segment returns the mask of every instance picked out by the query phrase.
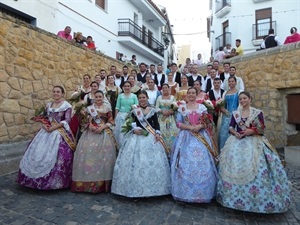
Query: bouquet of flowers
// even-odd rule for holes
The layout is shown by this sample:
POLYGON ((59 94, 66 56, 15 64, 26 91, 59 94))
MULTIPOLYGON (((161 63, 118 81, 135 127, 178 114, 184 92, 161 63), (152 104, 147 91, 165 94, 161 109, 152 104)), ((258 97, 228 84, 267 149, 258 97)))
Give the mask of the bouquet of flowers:
POLYGON ((134 129, 142 129, 142 135, 147 136, 149 134, 148 131, 145 130, 141 128, 138 128, 135 121, 134 120, 129 114, 126 118, 121 130, 121 132, 126 134, 127 133, 131 132, 134 129))
POLYGON ((215 109, 213 104, 212 101, 211 101, 207 99, 205 100, 204 100, 202 104, 207 108, 208 113, 213 113, 215 109))
POLYGON ((179 106, 177 102, 172 102, 171 107, 171 108, 173 111, 177 111, 179 106))
POLYGON ((227 116, 229 116, 229 114, 227 110, 225 109, 226 103, 225 99, 220 98, 219 100, 218 98, 218 100, 214 102, 216 112, 219 113, 221 111, 227 116))
POLYGON ((87 106, 87 105, 84 101, 81 101, 77 102, 74 106, 74 111, 77 113, 82 112, 87 106))
POLYGON ((205 113, 203 114, 202 115, 200 119, 200 123, 199 121, 200 124, 204 124, 207 130, 210 134, 211 135, 213 135, 214 131, 214 127, 213 118, 211 114, 205 113))
POLYGON ((71 97, 68 101, 69 103, 73 105, 74 104, 75 104, 81 101, 81 99, 82 91, 79 87, 78 90, 74 92, 71 96, 71 97))
POLYGON ((43 106, 40 108, 35 110, 35 116, 32 118, 30 119, 36 122, 39 122, 47 126, 51 126, 50 120, 49 119, 47 115, 47 112, 45 106, 43 106))

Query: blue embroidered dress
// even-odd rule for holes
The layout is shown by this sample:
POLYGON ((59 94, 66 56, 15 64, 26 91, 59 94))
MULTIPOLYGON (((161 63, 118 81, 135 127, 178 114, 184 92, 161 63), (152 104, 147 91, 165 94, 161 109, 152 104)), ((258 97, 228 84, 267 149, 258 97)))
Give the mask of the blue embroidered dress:
POLYGON ((230 125, 235 128, 237 132, 242 132, 241 124, 248 128, 256 131, 256 135, 249 136, 239 139, 232 135, 228 139, 224 147, 221 152, 219 160, 219 170, 220 178, 217 187, 217 201, 223 206, 239 210, 261 213, 279 213, 287 211, 290 205, 290 190, 286 173, 282 165, 279 157, 274 148, 269 143, 267 139, 263 136, 264 124, 263 113, 259 110, 250 107, 250 114, 248 118, 242 118, 239 126, 234 118, 237 112, 241 115, 239 110, 233 112, 233 114, 230 125))
POLYGON ((225 109, 228 111, 228 115, 223 114, 222 116, 222 120, 219 135, 219 149, 221 149, 223 148, 225 143, 229 136, 229 131, 228 133, 229 125, 231 120, 232 112, 238 108, 239 102, 238 92, 237 92, 233 94, 225 94, 225 99, 226 105, 225 109))
MULTIPOLYGON (((212 155, 204 143, 197 138, 188 130, 180 130, 175 140, 171 154, 171 171, 172 191, 172 195, 174 199, 187 202, 206 203, 210 202, 215 195, 217 179, 217 173, 212 155)), ((202 114, 206 114, 207 110, 205 106, 199 103, 199 109, 193 111, 185 109, 183 113, 179 106, 176 122, 179 128, 181 124, 189 124, 194 125, 198 124, 202 114)), ((202 128, 199 133, 209 146, 213 148, 212 140, 207 130, 202 128)))

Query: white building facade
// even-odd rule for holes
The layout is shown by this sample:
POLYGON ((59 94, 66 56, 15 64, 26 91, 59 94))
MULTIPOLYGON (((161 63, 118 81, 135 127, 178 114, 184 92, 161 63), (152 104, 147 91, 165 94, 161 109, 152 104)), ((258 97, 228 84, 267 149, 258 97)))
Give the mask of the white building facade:
POLYGON ((113 58, 120 59, 122 55, 127 57, 129 61, 132 55, 136 55, 137 59, 137 63, 145 62, 147 64, 156 63, 161 63, 166 67, 170 53, 167 53, 173 49, 174 40, 171 34, 166 36, 163 32, 168 26, 168 19, 160 9, 150 0, 122 0, 118 1, 100 0, 79 0, 75 1, 65 0, 38 0, 34 1, 8 0, 1 0, 0 5, 0 10, 12 15, 29 23, 40 28, 55 34, 67 26, 72 27, 72 35, 77 32, 82 32, 83 36, 92 36, 98 50, 113 58))
POLYGON ((275 31, 275 33, 283 43, 286 37, 290 35, 290 27, 296 27, 300 30, 300 0, 290 0, 286 1, 280 0, 210 0, 211 17, 208 18, 208 36, 210 39, 212 46, 212 54, 222 46, 229 44, 235 49, 235 39, 241 39, 241 45, 244 50, 244 54, 255 51, 260 48, 264 36, 268 35, 268 30, 272 27, 275 31))

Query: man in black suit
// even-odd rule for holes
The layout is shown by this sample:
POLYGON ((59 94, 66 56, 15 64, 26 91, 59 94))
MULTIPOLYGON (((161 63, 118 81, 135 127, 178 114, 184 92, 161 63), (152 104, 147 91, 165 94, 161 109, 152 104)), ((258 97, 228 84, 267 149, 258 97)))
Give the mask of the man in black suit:
POLYGON ((117 68, 116 73, 114 77, 115 79, 115 86, 120 87, 122 87, 124 83, 124 77, 122 76, 122 72, 119 68, 118 70, 117 68))
POLYGON ((229 72, 230 64, 229 62, 224 62, 223 65, 224 73, 223 71, 220 75, 220 78, 224 84, 224 80, 228 79, 230 76, 229 72))
MULTIPOLYGON (((216 101, 220 99, 221 99, 222 96, 224 92, 224 90, 220 88, 221 86, 221 79, 219 78, 215 78, 213 81, 213 87, 214 85, 213 89, 212 89, 208 92, 209 98, 212 101, 216 101)), ((213 120, 215 124, 216 125, 217 125, 218 117, 218 113, 216 112, 214 112, 213 116, 213 120)))
POLYGON ((204 78, 202 81, 202 77, 199 73, 198 75, 198 68, 197 64, 194 64, 192 67, 192 72, 191 76, 188 77, 188 86, 192 87, 194 85, 194 81, 199 80, 202 84, 204 80, 204 78))
POLYGON ((140 63, 139 67, 140 71, 137 75, 137 81, 139 81, 143 83, 146 83, 145 75, 147 74, 147 68, 146 64, 142 62, 143 63, 140 63))
POLYGON ((155 79, 154 78, 156 74, 155 71, 156 69, 154 64, 151 64, 150 67, 150 71, 151 79, 155 79))
MULTIPOLYGON (((214 87, 213 84, 214 79, 218 78, 216 74, 216 70, 215 69, 211 69, 210 76, 211 77, 207 79, 205 83, 205 87, 204 89, 206 93, 210 91, 214 87)), ((222 86, 222 82, 220 79, 221 84, 222 86)))
POLYGON ((171 68, 171 72, 173 75, 173 81, 174 81, 179 84, 180 88, 181 86, 181 74, 182 73, 178 72, 178 68, 176 63, 172 63, 170 67, 171 68))
POLYGON ((154 81, 157 86, 158 90, 160 91, 162 87, 163 84, 167 82, 167 80, 165 74, 162 73, 163 69, 162 65, 159 64, 157 67, 157 74, 154 75, 154 81))

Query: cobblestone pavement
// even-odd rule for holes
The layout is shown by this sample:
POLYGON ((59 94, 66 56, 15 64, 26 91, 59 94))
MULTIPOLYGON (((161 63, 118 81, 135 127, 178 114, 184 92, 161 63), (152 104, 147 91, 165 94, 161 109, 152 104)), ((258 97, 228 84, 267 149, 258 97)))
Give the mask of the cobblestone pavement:
POLYGON ((217 224, 226 225, 240 225, 244 224, 255 225, 287 224, 292 225, 300 224, 300 169, 287 167, 287 171, 291 182, 293 186, 292 197, 293 202, 292 207, 288 212, 281 214, 268 215, 242 212, 224 208, 214 201, 209 204, 190 204, 173 201, 170 196, 152 198, 134 199, 130 199, 119 197, 109 193, 99 194, 72 193, 68 190, 44 191, 33 190, 21 187, 15 182, 16 177, 16 173, 5 175, 0 178, 0 224, 8 224, 19 225, 26 224, 30 225, 39 224, 48 225, 53 224, 72 225, 97 224, 120 225, 157 225, 161 224, 168 225, 198 225, 202 224, 209 225, 217 224))

